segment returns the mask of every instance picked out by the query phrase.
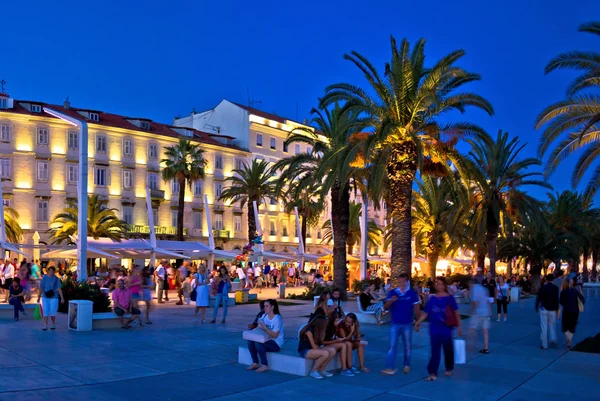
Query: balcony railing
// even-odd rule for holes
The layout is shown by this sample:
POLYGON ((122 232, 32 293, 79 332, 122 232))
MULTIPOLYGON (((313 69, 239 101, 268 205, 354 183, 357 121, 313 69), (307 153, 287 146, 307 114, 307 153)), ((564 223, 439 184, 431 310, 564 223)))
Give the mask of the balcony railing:
POLYGON ((151 199, 157 199, 164 200, 164 196, 165 192, 164 190, 152 189, 150 191, 150 195, 151 199))
MULTIPOLYGON (((150 227, 145 225, 128 225, 127 232, 131 234, 145 234, 150 235, 150 227)), ((157 235, 177 235, 177 227, 159 226, 155 226, 155 231, 157 235)), ((187 235, 188 231, 187 228, 184 228, 184 235, 187 235)))
POLYGON ((229 239, 230 237, 230 231, 228 230, 213 230, 213 236, 216 238, 225 238, 229 239))

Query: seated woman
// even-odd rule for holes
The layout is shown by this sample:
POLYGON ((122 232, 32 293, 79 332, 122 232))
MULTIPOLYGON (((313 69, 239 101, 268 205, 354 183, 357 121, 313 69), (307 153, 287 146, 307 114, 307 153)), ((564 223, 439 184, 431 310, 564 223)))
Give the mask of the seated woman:
POLYGON ((330 293, 326 290, 321 293, 312 313, 309 318, 309 321, 316 317, 320 315, 326 317, 330 312, 331 306, 330 308, 327 304, 330 298, 330 293))
POLYGON ((365 311, 370 311, 375 312, 375 316, 377 320, 378 324, 381 324, 381 316, 384 311, 383 302, 376 294, 375 284, 372 284, 367 287, 363 291, 360 295, 359 300, 360 300, 361 308, 365 311))
POLYGON ((324 345, 332 347, 339 353, 341 364, 341 375, 346 376, 355 376, 355 372, 353 370, 360 372, 352 367, 352 353, 353 347, 351 342, 337 336, 337 326, 340 322, 337 313, 335 311, 329 315, 324 341, 323 340, 324 345))
MULTIPOLYGON (((370 370, 364 366, 364 347, 369 343, 361 339, 360 326, 356 316, 354 313, 348 313, 343 320, 337 327, 337 337, 350 342, 352 345, 352 350, 357 350, 360 371, 367 373, 370 370)), ((356 373, 357 369, 350 367, 352 372, 356 373)))
POLYGON ((267 333, 270 339, 263 343, 248 340, 248 346, 253 362, 246 370, 255 370, 260 373, 265 372, 269 370, 267 356, 266 352, 279 352, 284 343, 284 326, 282 318, 279 312, 277 301, 273 299, 269 299, 264 302, 264 313, 257 321, 258 326, 267 333), (259 366, 259 357, 261 364, 259 366))
POLYGON ((311 319, 305 327, 300 331, 299 336, 298 352, 301 357, 308 359, 315 360, 313 367, 309 375, 316 379, 322 379, 334 375, 325 371, 328 364, 335 355, 337 350, 330 346, 324 346, 324 342, 327 326, 327 318, 319 314, 315 318, 311 319))

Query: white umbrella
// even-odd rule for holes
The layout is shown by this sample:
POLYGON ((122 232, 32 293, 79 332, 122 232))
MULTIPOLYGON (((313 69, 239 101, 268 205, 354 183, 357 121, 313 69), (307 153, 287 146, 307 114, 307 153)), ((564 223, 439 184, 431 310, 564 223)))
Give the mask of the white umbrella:
MULTIPOLYGON (((64 249, 60 249, 47 252, 42 255, 43 258, 48 259, 77 259, 77 248, 66 248, 64 249)), ((93 247, 88 247, 87 257, 92 258, 110 258, 112 259, 117 258, 115 255, 102 251, 93 247)))

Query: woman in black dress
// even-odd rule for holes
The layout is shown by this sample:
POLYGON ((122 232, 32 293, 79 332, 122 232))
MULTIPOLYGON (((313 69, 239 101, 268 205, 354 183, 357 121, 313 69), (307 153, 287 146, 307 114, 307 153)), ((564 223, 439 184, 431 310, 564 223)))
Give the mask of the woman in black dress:
POLYGON ((582 308, 585 300, 581 292, 574 288, 571 279, 565 278, 562 283, 559 301, 563 309, 562 322, 562 331, 565 335, 567 347, 571 348, 572 344, 572 340, 578 321, 580 310, 580 303, 582 308))

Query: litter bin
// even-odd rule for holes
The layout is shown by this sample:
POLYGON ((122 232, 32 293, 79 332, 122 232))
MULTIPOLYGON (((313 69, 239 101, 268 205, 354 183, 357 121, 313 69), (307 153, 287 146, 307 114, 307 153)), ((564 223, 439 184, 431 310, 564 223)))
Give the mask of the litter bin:
POLYGON ((93 302, 88 300, 69 300, 68 317, 68 326, 69 330, 80 331, 92 331, 92 322, 93 306, 93 302))
POLYGON ((520 287, 512 287, 510 290, 511 302, 516 302, 520 301, 521 289, 520 287))
POLYGON ((285 284, 278 284, 277 291, 278 294, 280 299, 285 299, 285 288, 286 288, 285 284))

